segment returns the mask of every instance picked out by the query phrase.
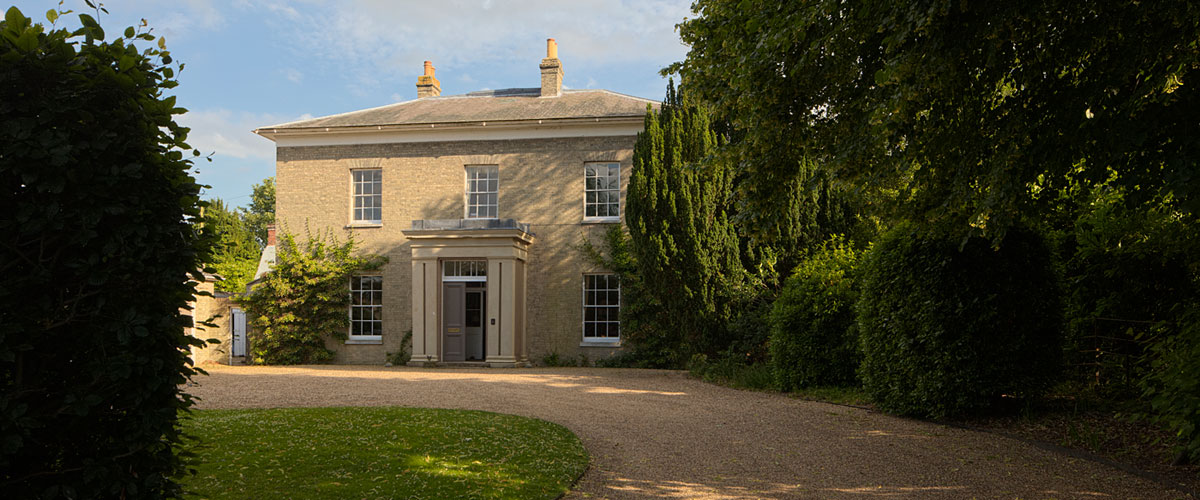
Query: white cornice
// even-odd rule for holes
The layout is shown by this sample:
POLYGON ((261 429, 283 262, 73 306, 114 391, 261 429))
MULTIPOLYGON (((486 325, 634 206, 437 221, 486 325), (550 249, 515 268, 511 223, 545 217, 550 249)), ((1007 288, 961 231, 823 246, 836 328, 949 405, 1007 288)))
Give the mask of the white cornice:
POLYGON ((288 128, 284 129, 263 128, 253 131, 275 142, 280 147, 347 145, 368 144, 457 141, 502 140, 575 137, 633 136, 644 130, 644 117, 608 117, 604 118, 589 118, 492 122, 469 122, 343 127, 288 128))

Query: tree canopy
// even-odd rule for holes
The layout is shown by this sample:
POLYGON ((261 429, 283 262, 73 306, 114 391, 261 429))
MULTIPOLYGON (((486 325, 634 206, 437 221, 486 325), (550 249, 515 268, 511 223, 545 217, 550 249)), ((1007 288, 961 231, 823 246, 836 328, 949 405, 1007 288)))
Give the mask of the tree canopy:
POLYGON ((247 284, 253 279, 261 252, 251 228, 240 212, 226 206, 220 198, 208 202, 204 215, 202 231, 213 236, 215 243, 209 264, 223 279, 215 284, 218 290, 237 293, 243 293, 247 284))
POLYGON ((801 2, 698 0, 693 6, 698 16, 679 25, 682 41, 692 46, 686 60, 671 67, 745 137, 734 145, 743 151, 744 191, 751 211, 766 213, 786 195, 797 155, 808 155, 841 181, 894 195, 906 217, 999 235, 1020 216, 1046 209, 1034 194, 1075 181, 1102 182, 1113 172, 1133 203, 1164 198, 1194 212, 1200 207, 1195 171, 1200 154, 1200 125, 1195 118, 1200 93, 1187 90, 1200 76, 1200 3, 1180 1, 1128 2, 1057 0, 1045 2, 959 2, 948 0, 848 3, 832 0, 801 2))
POLYGON ((265 179, 260 183, 254 185, 252 189, 251 202, 242 217, 248 229, 257 241, 259 248, 265 247, 267 243, 267 227, 275 222, 275 177, 270 177, 265 179))

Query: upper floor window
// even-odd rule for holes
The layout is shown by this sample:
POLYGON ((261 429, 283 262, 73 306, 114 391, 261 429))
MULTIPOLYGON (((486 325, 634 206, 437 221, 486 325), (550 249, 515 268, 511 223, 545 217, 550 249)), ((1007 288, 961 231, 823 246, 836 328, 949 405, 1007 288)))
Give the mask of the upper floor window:
POLYGON ((498 217, 498 165, 486 165, 484 166, 466 166, 466 219, 493 219, 498 217))
POLYGON ((585 219, 616 220, 620 214, 620 170, 619 163, 586 163, 585 168, 585 219))
POLYGON ((353 223, 380 223, 382 207, 382 170, 378 169, 352 170, 353 196, 353 223))
POLYGON ((350 318, 351 326, 349 340, 377 340, 381 338, 382 334, 382 275, 357 275, 351 276, 350 289, 351 295, 350 318))

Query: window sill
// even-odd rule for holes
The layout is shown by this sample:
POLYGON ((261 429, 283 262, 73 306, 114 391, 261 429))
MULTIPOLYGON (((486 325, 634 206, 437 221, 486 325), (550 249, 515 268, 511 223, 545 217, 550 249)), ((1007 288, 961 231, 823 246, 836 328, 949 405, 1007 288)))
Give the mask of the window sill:
POLYGON ((597 224, 616 223, 620 223, 620 217, 619 216, 615 217, 584 217, 582 220, 582 224, 597 224))
POLYGON ((350 345, 380 345, 383 343, 381 337, 365 337, 361 338, 346 339, 343 344, 350 345))
POLYGON ((580 343, 580 347, 593 347, 614 348, 621 347, 621 342, 618 340, 604 341, 600 340, 590 341, 586 340, 580 343))
POLYGON ((350 223, 345 226, 346 229, 365 228, 378 228, 383 227, 382 222, 358 222, 354 223, 350 223))

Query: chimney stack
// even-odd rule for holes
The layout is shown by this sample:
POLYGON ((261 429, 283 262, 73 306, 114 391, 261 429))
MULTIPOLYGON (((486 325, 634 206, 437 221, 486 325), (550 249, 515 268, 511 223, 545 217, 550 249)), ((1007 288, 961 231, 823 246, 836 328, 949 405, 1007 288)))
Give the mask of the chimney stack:
POLYGON ((275 224, 270 224, 266 226, 267 232, 267 237, 266 246, 276 246, 276 228, 275 224))
POLYGON ((541 76, 541 97, 556 97, 561 95, 562 91, 562 86, 563 72, 561 64, 558 58, 557 44, 552 37, 547 40, 547 56, 540 62, 541 76))
POLYGON ((440 82, 434 77, 435 69, 430 61, 424 61, 424 74, 418 77, 417 84, 417 95, 418 99, 422 98, 440 96, 440 82))

